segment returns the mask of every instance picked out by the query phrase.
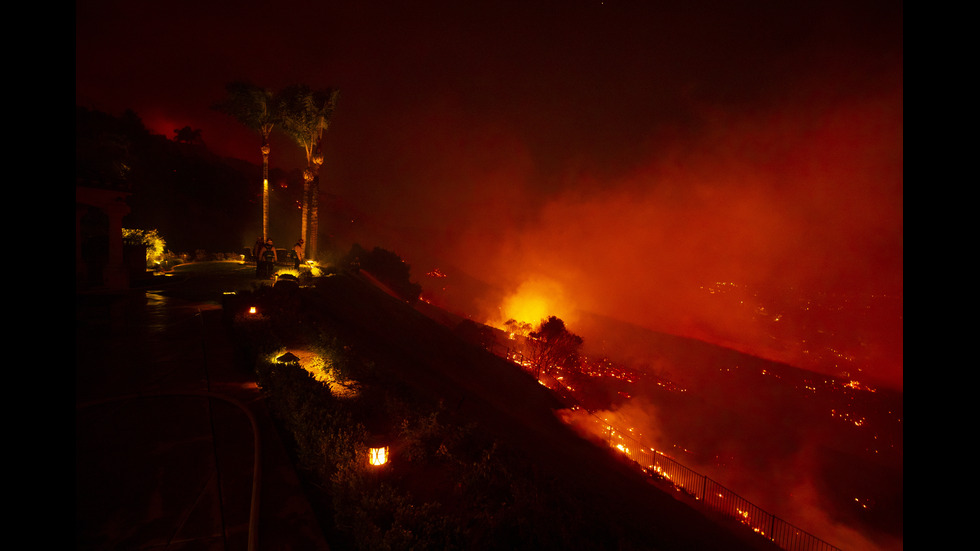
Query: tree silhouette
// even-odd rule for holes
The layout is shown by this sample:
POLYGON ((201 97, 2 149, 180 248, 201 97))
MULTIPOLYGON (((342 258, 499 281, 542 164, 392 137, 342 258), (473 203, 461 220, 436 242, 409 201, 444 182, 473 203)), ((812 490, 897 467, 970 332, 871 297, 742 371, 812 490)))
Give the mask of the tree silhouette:
POLYGON ((263 161, 263 222, 263 240, 268 240, 269 214, 269 155, 271 150, 269 142, 269 137, 274 127, 281 122, 281 118, 278 109, 280 103, 272 91, 247 82, 237 81, 226 85, 226 98, 212 107, 216 110, 232 116, 245 126, 260 133, 262 137, 262 145, 260 149, 263 161))
POLYGON ((507 321, 504 324, 505 329, 512 335, 518 335, 522 337, 527 337, 534 328, 527 322, 520 322, 512 318, 507 321))
POLYGON ((528 334, 529 342, 529 360, 535 372, 535 376, 539 377, 542 371, 547 371, 567 369, 576 369, 579 364, 579 353, 584 339, 568 331, 563 321, 555 316, 551 316, 543 320, 537 329, 528 334))
POLYGON ((138 136, 147 136, 148 132, 136 114, 127 110, 122 120, 103 113, 76 106, 75 128, 76 132, 76 179, 90 185, 114 188, 122 188, 128 186, 128 178, 134 162, 133 141, 138 136))
POLYGON ((324 90, 315 90, 304 84, 289 86, 281 92, 278 105, 282 120, 281 128, 303 148, 307 158, 307 167, 304 171, 304 185, 302 205, 301 237, 308 246, 306 257, 314 259, 317 251, 319 187, 319 172, 324 160, 322 152, 323 134, 329 127, 339 96, 339 90, 331 88, 324 90))
POLYGON ((415 303, 421 295, 421 285, 410 280, 410 266, 394 252, 378 247, 369 252, 356 242, 341 262, 348 270, 355 272, 364 270, 383 283, 403 299, 411 303, 415 303))
POLYGON ((189 125, 182 128, 173 130, 175 134, 174 141, 179 143, 198 144, 203 144, 203 140, 201 136, 203 130, 199 129, 192 129, 189 125))

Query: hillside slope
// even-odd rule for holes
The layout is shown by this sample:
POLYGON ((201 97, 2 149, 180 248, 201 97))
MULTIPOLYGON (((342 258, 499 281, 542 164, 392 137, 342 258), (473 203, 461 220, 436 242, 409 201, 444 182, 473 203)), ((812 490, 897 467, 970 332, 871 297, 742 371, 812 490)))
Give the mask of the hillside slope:
POLYGON ((579 437, 556 417, 553 411, 563 406, 532 377, 510 363, 458 339, 447 328, 422 315, 407 304, 384 293, 354 276, 339 275, 319 280, 316 293, 309 297, 309 311, 331 326, 344 328, 343 339, 377 366, 378 371, 419 395, 435 401, 442 401, 448 411, 460 423, 476 423, 484 433, 517 450, 545 470, 567 482, 584 501, 618 521, 625 532, 642 535, 640 539, 649 543, 649 549, 768 549, 767 543, 751 534, 719 526, 692 508, 648 484, 640 473, 605 450, 579 437))

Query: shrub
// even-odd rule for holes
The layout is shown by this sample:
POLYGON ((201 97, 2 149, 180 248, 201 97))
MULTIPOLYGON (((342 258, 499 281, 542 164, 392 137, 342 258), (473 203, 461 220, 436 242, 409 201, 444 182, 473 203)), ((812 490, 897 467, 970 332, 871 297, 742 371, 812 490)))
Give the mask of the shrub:
POLYGON ((164 261, 166 244, 165 240, 161 237, 156 229, 150 230, 129 229, 123 228, 123 239, 124 243, 138 245, 142 245, 146 247, 146 264, 147 268, 154 268, 164 261))
POLYGON ((354 244, 348 254, 341 262, 341 266, 350 271, 356 272, 362 269, 370 274, 386 285, 403 299, 411 303, 417 302, 421 294, 421 284, 410 282, 410 266, 401 259, 397 254, 376 246, 372 251, 368 252, 358 244, 354 244))

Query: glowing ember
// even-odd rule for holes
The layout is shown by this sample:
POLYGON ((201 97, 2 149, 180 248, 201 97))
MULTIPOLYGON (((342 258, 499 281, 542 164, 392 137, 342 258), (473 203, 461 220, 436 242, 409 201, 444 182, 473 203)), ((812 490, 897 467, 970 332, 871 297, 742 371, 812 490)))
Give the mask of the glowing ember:
POLYGON ((256 314, 257 312, 257 310, 255 306, 253 306, 249 308, 249 314, 256 314))
POLYGON ((380 466, 386 464, 388 460, 388 448, 386 445, 385 447, 369 448, 369 461, 372 466, 380 466))

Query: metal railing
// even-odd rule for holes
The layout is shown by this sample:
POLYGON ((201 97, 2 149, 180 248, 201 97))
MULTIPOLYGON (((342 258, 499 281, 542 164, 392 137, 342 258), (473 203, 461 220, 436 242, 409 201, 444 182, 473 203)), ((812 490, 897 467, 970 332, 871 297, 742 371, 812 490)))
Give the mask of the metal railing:
MULTIPOLYGON (((618 450, 627 456, 651 476, 662 479, 701 503, 708 509, 725 517, 739 522, 786 551, 842 551, 839 548, 766 511, 719 483, 652 448, 647 447, 622 430, 583 407, 561 382, 552 378, 551 382, 545 380, 549 375, 543 373, 540 382, 566 403, 591 416, 595 422, 600 424, 608 445, 618 450)), ((498 346, 489 350, 527 369, 521 353, 498 346)))
MULTIPOLYGON (((674 486, 700 502, 707 508, 727 518, 735 520, 784 549, 791 551, 841 551, 837 547, 768 512, 716 481, 682 464, 658 451, 645 447, 627 435, 617 432, 611 436, 620 443, 609 443, 624 452, 635 462, 651 474, 669 482, 674 486)), ((611 433, 616 429, 610 428, 611 433)), ((597 421, 604 422, 596 417, 597 421)))

